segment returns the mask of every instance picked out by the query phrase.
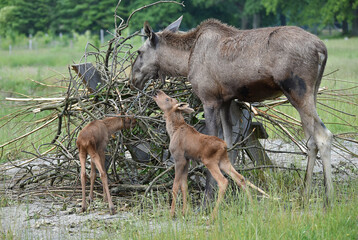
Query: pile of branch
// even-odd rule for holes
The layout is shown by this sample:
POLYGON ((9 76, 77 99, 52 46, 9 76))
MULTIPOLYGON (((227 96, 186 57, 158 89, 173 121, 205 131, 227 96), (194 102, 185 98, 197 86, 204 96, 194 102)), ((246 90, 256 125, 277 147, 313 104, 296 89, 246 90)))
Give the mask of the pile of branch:
MULTIPOLYGON (((78 64, 68 69, 68 75, 64 78, 66 89, 61 96, 48 98, 7 98, 22 109, 4 117, 1 128, 10 128, 17 124, 17 129, 23 133, 0 145, 1 153, 9 162, 1 168, 4 174, 13 176, 11 181, 7 181, 5 188, 34 190, 44 186, 71 186, 79 191, 79 178, 80 166, 75 142, 79 131, 92 120, 120 113, 124 116, 136 116, 138 124, 134 129, 122 131, 113 136, 108 146, 106 158, 109 177, 114 191, 126 191, 131 190, 148 192, 152 188, 162 189, 171 186, 174 177, 173 164, 168 148, 169 142, 161 112, 151 97, 155 89, 164 89, 167 94, 189 104, 196 112, 186 117, 186 121, 200 130, 204 128, 203 111, 200 100, 193 94, 190 83, 184 78, 168 78, 164 84, 154 80, 149 81, 143 91, 133 90, 129 87, 130 78, 129 74, 131 65, 136 57, 136 50, 131 43, 132 38, 139 36, 139 30, 127 36, 122 35, 134 13, 148 6, 146 6, 133 12, 126 22, 116 15, 116 29, 111 40, 99 49, 91 44, 87 44, 85 55, 78 64), (101 80, 94 88, 90 88, 84 76, 78 73, 78 66, 85 66, 90 60, 101 80), (12 159, 11 153, 19 148, 30 157, 22 161, 12 159), (25 120, 30 124, 20 125, 25 120)), ((250 110, 252 118, 262 123, 278 137, 295 144, 297 150, 287 153, 305 156, 306 148, 300 121, 282 112, 279 107, 289 105, 287 99, 281 98, 255 105, 244 104, 250 110)), ((356 140, 357 126, 351 126, 354 132, 335 136, 334 147, 358 157, 342 144, 342 140, 357 144, 356 140)), ((333 99, 339 101, 348 101, 352 96, 346 95, 344 90, 319 89, 319 99, 333 99)), ((259 168, 280 168, 299 171, 303 169, 293 167, 273 166, 257 166, 253 167, 251 163, 243 161, 243 154, 238 154, 237 168, 243 172, 259 168)), ((204 171, 202 165, 191 166, 189 177, 204 176, 204 171)), ((328 106, 323 106, 334 114, 349 115, 328 106)), ((235 144, 235 150, 241 153, 246 149, 240 144, 235 144)), ((199 188, 203 188, 203 181, 195 181, 199 188)), ((348 174, 353 173, 346 169, 342 169, 348 174)), ((274 148, 265 150, 275 152, 274 148)), ((161 1, 156 4, 173 1, 161 1)))

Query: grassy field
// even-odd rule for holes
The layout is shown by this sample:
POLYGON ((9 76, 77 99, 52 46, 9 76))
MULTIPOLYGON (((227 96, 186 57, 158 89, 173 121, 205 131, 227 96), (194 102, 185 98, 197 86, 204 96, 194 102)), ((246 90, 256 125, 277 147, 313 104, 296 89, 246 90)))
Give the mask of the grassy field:
MULTIPOLYGON (((41 124, 42 120, 49 113, 31 114, 26 117, 9 123, 5 127, 1 127, 8 119, 2 117, 15 111, 20 111, 26 108, 26 103, 17 103, 5 101, 6 97, 20 98, 23 97, 52 97, 67 89, 64 88, 52 87, 48 87, 44 85, 55 85, 65 87, 64 78, 68 77, 68 66, 74 61, 78 61, 84 52, 84 46, 82 49, 76 48, 73 49, 69 48, 39 49, 30 50, 16 49, 12 50, 10 55, 8 51, 0 50, 0 108, 0 145, 33 129, 34 121, 39 121, 37 125, 41 124)), ((48 131, 43 131, 24 140, 10 146, 5 152, 0 161, 22 157, 21 151, 30 148, 33 142, 36 145, 50 141, 53 136, 53 131, 49 129, 48 131)))
MULTIPOLYGON (((41 211, 35 215, 28 210, 28 213, 20 214, 29 221, 28 225, 21 228, 14 226, 10 229, 2 227, 2 221, 10 219, 0 218, 0 239, 120 239, 214 239, 250 239, 275 240, 279 239, 296 240, 306 239, 311 240, 354 240, 358 238, 358 199, 357 178, 349 183, 335 185, 335 200, 332 208, 324 209, 321 196, 322 189, 314 189, 314 193, 308 206, 303 207, 298 199, 298 192, 287 191, 286 187, 271 186, 271 196, 279 197, 279 200, 267 199, 254 199, 251 204, 245 196, 235 190, 229 189, 228 193, 219 210, 218 216, 214 221, 210 221, 210 209, 206 212, 197 210, 198 205, 190 206, 186 216, 182 216, 180 212, 181 202, 177 205, 176 217, 172 220, 169 215, 170 198, 168 193, 153 191, 141 207, 138 205, 142 198, 133 199, 136 203, 134 207, 127 207, 111 219, 108 215, 108 219, 90 219, 66 225, 64 222, 60 229, 54 230, 55 226, 46 220, 56 216, 71 221, 71 216, 84 218, 88 214, 108 214, 107 204, 95 204, 96 208, 85 214, 77 212, 72 215, 63 215, 55 210, 48 215, 42 216, 41 211), (38 227, 33 228, 34 222, 29 223, 35 217, 38 227)), ((13 204, 2 200, 2 207, 10 206, 13 204)), ((0 216, 6 216, 4 208, 0 208, 0 216)), ((117 207, 123 206, 124 202, 116 202, 117 207)), ((27 203, 27 209, 31 209, 31 203, 27 203)), ((284 176, 292 180, 292 176, 284 176)), ((25 225, 19 222, 20 227, 25 225)), ((49 208, 48 204, 43 208, 49 208)))
MULTIPOLYGON (((336 187, 336 205, 331 209, 324 211, 320 197, 313 197, 309 207, 304 208, 293 198, 292 193, 288 193, 283 190, 273 189, 273 195, 279 196, 281 200, 265 200, 255 201, 251 204, 245 201, 245 197, 231 192, 222 206, 217 219, 213 222, 208 223, 209 216, 204 213, 190 210, 186 217, 180 216, 180 205, 177 209, 178 216, 175 220, 171 220, 168 213, 169 202, 165 199, 152 202, 152 206, 148 207, 149 211, 145 211, 134 220, 116 222, 106 227, 107 233, 98 239, 115 238, 112 231, 117 231, 120 239, 270 239, 274 240, 279 239, 299 240, 306 239, 358 239, 358 202, 356 185, 357 181, 348 186, 336 187)), ((99 224, 100 228, 104 226, 99 224)))

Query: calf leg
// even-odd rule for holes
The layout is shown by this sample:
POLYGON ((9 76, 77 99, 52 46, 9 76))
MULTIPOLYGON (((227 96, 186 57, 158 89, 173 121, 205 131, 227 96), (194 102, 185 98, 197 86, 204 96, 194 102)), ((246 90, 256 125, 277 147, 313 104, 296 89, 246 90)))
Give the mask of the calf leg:
POLYGON ((219 206, 223 198, 227 188, 228 184, 228 180, 222 174, 218 165, 214 163, 212 164, 208 161, 203 160, 204 165, 206 166, 212 175, 213 177, 217 182, 219 190, 218 195, 218 196, 214 209, 212 213, 212 219, 214 219, 216 218, 219 206))
POLYGON ((85 212, 87 208, 86 197, 86 172, 85 165, 87 157, 87 153, 83 151, 80 150, 79 155, 80 162, 81 166, 81 172, 80 174, 81 178, 82 196, 82 212, 85 212))
POLYGON ((180 187, 182 192, 183 198, 183 203, 182 214, 184 215, 186 214, 187 206, 188 188, 187 179, 188 173, 189 161, 187 160, 183 170, 183 173, 181 179, 181 183, 180 187))
POLYGON ((188 193, 187 192, 187 182, 183 187, 183 178, 187 176, 188 166, 187 160, 182 156, 174 156, 173 154, 173 156, 175 160, 175 177, 172 189, 172 201, 170 213, 171 217, 174 217, 175 213, 175 209, 177 196, 178 195, 179 187, 181 188, 183 196, 183 212, 184 210, 184 206, 186 209, 186 196, 183 195, 188 193))
POLYGON ((250 201, 251 202, 252 202, 252 198, 250 193, 249 188, 246 184, 245 179, 242 175, 237 172, 227 158, 221 161, 223 162, 220 162, 220 168, 232 178, 240 188, 244 190, 248 197, 250 201))
POLYGON ((91 157, 91 164, 90 181, 90 190, 89 201, 92 202, 93 200, 94 183, 96 178, 96 166, 93 159, 91 157))
POLYGON ((107 175, 103 166, 101 162, 101 158, 99 154, 95 152, 91 152, 93 153, 90 153, 91 157, 91 159, 93 155, 94 162, 99 172, 102 183, 105 190, 105 194, 107 194, 109 206, 110 213, 111 215, 115 214, 115 211, 114 206, 112 202, 111 197, 109 190, 108 183, 107 175))
MULTIPOLYGON (((105 152, 103 147, 103 150, 99 151, 99 155, 101 160, 102 169, 106 172, 107 176, 108 179, 108 175, 105 167, 105 152)), ((111 196, 107 196, 107 192, 105 188, 105 186, 103 183, 103 200, 104 202, 108 202, 108 198, 111 196)))

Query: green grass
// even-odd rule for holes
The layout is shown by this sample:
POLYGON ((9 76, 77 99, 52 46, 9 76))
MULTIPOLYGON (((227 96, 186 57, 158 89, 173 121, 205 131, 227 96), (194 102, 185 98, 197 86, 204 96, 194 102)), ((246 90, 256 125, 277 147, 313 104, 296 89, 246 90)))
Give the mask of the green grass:
MULTIPOLYGON (((10 56, 8 51, 0 50, 0 105, 0 118, 1 118, 11 113, 25 108, 24 103, 5 101, 6 97, 20 98, 23 97, 53 97, 67 89, 53 87, 47 87, 37 82, 45 84, 54 85, 65 86, 64 77, 68 77, 68 70, 67 66, 80 59, 84 52, 84 49, 64 47, 52 49, 38 49, 32 50, 14 49, 10 56)), ((16 118, 9 123, 4 127, 0 127, 0 145, 33 129, 33 121, 41 119, 49 114, 48 111, 43 113, 30 113, 25 118, 21 117, 16 118)), ((39 132, 21 141, 6 148, 1 157, 1 161, 8 159, 16 159, 24 156, 20 151, 32 149, 32 142, 37 146, 42 143, 50 142, 54 138, 55 129, 47 129, 49 130, 39 132)), ((0 120, 0 126, 4 125, 7 119, 0 120)), ((37 127, 45 122, 43 122, 36 124, 37 127)))
MULTIPOLYGON (((288 171, 277 174, 270 173, 273 177, 268 180, 269 195, 280 198, 280 200, 255 198, 251 204, 243 194, 229 188, 225 198, 220 206, 218 216, 214 221, 209 221, 211 211, 197 211, 199 205, 189 185, 189 191, 192 195, 190 201, 195 203, 190 205, 186 216, 181 216, 181 202, 178 201, 175 219, 170 218, 169 211, 171 198, 169 192, 162 192, 152 191, 150 196, 146 199, 142 207, 138 204, 142 201, 142 196, 137 196, 124 213, 118 212, 118 217, 111 221, 105 220, 87 220, 81 229, 75 229, 76 235, 84 239, 92 238, 95 230, 95 239, 186 239, 254 239, 273 240, 280 239, 295 240, 308 239, 343 240, 358 239, 358 179, 351 179, 345 182, 335 182, 335 198, 332 208, 324 209, 323 204, 323 189, 318 186, 314 186, 309 204, 303 207, 298 197, 300 192, 296 189, 301 185, 295 185, 296 190, 291 191, 292 183, 296 177, 292 177, 288 171), (285 185, 274 184, 278 180, 283 180, 285 185)), ((12 237, 17 240, 19 236, 28 236, 28 240, 37 237, 32 235, 33 231, 32 227, 18 229, 14 226, 11 230, 2 228, 0 219, 0 239, 8 239, 12 237)), ((60 239, 73 238, 73 231, 67 226, 62 226, 60 239)), ((9 203, 9 200, 2 199, 0 207, 12 205, 19 203, 9 203)), ((47 225, 48 239, 52 239, 51 225, 47 225)), ((120 208, 125 203, 119 202, 115 204, 120 208)), ((107 204, 103 203, 103 208, 107 212, 107 204)), ((93 211, 100 213, 102 209, 97 209, 93 211)))
POLYGON ((309 205, 303 208, 298 201, 294 199, 292 193, 273 188, 272 193, 280 197, 280 200, 261 199, 248 203, 243 195, 232 192, 228 194, 219 211, 218 218, 213 222, 207 222, 209 213, 193 211, 193 206, 189 211, 188 215, 184 217, 180 215, 180 206, 176 206, 178 216, 174 219, 169 218, 169 201, 167 195, 156 196, 149 200, 141 214, 134 213, 133 217, 108 224, 104 222, 89 222, 89 226, 103 229, 103 235, 97 239, 173 239, 268 239, 274 240, 279 239, 297 240, 306 239, 358 239, 358 193, 356 187, 358 183, 356 179, 349 185, 336 185, 336 200, 332 209, 324 210, 320 196, 313 196, 309 205))

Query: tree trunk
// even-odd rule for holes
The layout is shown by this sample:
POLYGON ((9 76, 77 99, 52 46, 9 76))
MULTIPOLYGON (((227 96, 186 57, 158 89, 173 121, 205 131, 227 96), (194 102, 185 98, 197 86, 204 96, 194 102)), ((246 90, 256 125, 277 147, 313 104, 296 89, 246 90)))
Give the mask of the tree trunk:
POLYGON ((245 30, 246 28, 247 30, 248 21, 248 17, 245 15, 244 14, 241 18, 241 29, 245 30))
POLYGON ((343 35, 347 35, 348 33, 348 24, 347 20, 343 20, 342 23, 342 33, 343 35))
POLYGON ((253 16, 253 29, 259 28, 260 26, 260 15, 259 13, 255 13, 253 16))
POLYGON ((351 35, 354 36, 358 36, 358 8, 354 10, 353 9, 353 14, 354 16, 352 22, 352 30, 351 35))
POLYGON ((280 13, 280 25, 282 26, 286 26, 287 25, 286 16, 282 13, 280 13))

